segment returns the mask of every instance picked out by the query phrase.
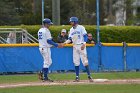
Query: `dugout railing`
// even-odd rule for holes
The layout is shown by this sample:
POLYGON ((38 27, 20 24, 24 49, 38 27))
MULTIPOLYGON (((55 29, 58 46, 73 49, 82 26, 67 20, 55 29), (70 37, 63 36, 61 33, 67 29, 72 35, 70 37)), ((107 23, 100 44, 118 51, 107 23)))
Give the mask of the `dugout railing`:
POLYGON ((28 32, 27 30, 20 28, 0 28, 0 44, 4 44, 9 43, 16 44, 17 43, 19 44, 30 43, 28 44, 33 43, 38 43, 38 40, 29 33, 28 32))

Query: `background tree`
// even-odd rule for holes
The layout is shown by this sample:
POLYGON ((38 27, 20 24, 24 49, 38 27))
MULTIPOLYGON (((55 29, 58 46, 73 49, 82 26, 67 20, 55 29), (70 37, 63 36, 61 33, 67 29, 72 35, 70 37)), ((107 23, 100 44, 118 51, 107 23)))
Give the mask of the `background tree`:
POLYGON ((133 13, 132 12, 133 8, 132 3, 135 1, 133 0, 125 0, 126 8, 126 25, 128 25, 132 24, 133 17, 133 13))
POLYGON ((40 0, 14 0, 16 4, 16 6, 15 6, 18 10, 19 15, 21 16, 22 24, 31 25, 37 24, 41 24, 41 4, 40 0))
MULTIPOLYGON (((1 0, 0 5, 0 25, 19 25, 23 24, 28 25, 37 25, 42 23, 41 3, 41 0, 1 0)), ((66 24, 65 25, 69 24, 69 18, 72 16, 77 16, 80 20, 80 24, 91 25, 96 25, 96 0, 60 0, 60 24, 62 25, 66 24)), ((120 0, 100 0, 100 24, 103 25, 107 24, 108 22, 109 24, 111 23, 113 24, 116 20, 115 13, 116 9, 113 9, 113 5, 118 1, 122 1, 120 0), (107 19, 109 20, 106 20, 107 19)), ((126 25, 130 25, 139 22, 140 18, 140 14, 139 13, 134 16, 133 14, 134 8, 137 9, 138 13, 140 10, 140 8, 138 8, 134 5, 133 4, 135 0, 123 0, 125 1, 124 6, 125 6, 124 9, 126 13, 126 25)), ((45 18, 49 18, 52 19, 52 0, 44 0, 45 4, 44 3, 44 8, 45 18)))
POLYGON ((15 4, 14 0, 1 0, 0 5, 0 25, 17 25, 21 23, 20 18, 20 17, 16 11, 15 4))

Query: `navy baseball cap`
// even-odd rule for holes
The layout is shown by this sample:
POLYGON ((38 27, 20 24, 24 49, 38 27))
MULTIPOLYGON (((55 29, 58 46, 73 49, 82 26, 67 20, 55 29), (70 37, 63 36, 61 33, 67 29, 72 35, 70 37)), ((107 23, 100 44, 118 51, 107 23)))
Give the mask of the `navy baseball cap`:
POLYGON ((76 17, 71 17, 69 22, 78 22, 78 18, 76 17))
POLYGON ((49 18, 45 18, 43 21, 44 24, 48 24, 51 25, 53 24, 49 18))
POLYGON ((78 24, 78 18, 76 17, 71 17, 69 21, 70 22, 75 22, 73 23, 78 24))

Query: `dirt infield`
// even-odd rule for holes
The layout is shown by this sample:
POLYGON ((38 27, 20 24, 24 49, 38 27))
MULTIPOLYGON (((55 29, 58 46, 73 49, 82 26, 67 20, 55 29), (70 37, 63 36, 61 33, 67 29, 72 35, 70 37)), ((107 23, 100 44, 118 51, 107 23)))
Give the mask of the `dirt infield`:
POLYGON ((70 80, 66 81, 60 81, 50 82, 52 83, 48 82, 32 82, 20 83, 16 83, 4 84, 0 84, 0 88, 11 88, 18 87, 33 86, 45 86, 49 85, 47 86, 54 85, 78 85, 93 84, 140 84, 140 79, 130 79, 116 80, 101 79, 94 79, 94 82, 90 82, 87 80, 82 80, 79 82, 74 82, 70 80))

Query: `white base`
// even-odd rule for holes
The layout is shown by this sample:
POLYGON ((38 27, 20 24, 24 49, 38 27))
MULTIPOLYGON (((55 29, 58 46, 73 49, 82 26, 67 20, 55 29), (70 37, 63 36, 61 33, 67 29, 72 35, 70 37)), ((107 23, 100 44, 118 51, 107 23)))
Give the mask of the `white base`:
POLYGON ((104 82, 108 81, 108 79, 94 79, 94 82, 104 82))

